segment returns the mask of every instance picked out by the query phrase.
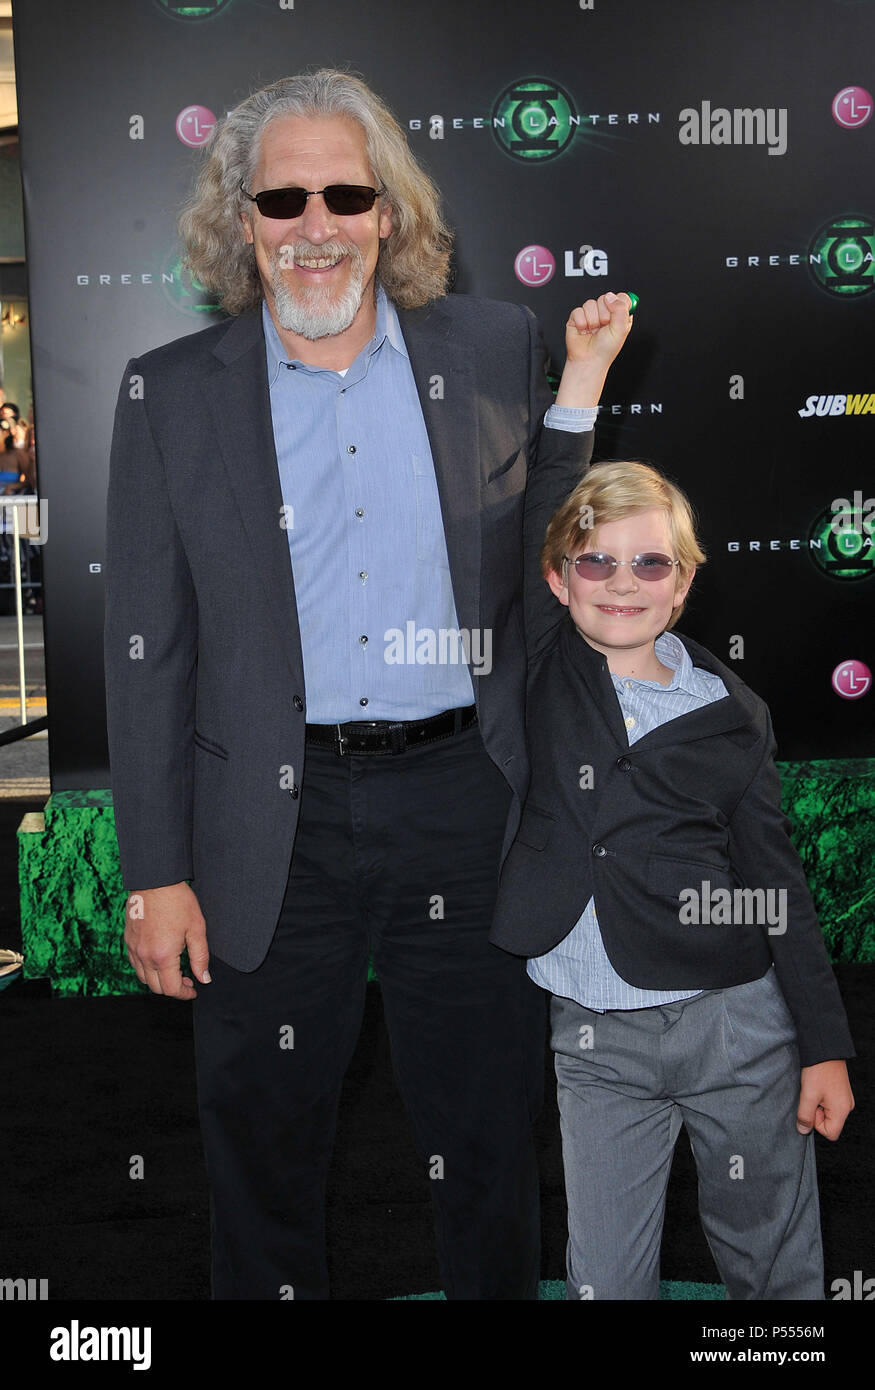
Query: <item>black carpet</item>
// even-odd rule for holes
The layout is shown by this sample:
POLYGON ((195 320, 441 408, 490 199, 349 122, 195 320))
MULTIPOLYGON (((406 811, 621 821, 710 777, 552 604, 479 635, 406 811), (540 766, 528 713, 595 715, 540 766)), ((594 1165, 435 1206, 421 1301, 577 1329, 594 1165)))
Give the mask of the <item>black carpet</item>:
MULTIPOLYGON (((209 1296, 207 1191, 197 1122, 190 1009, 182 1002, 153 998, 63 999, 43 996, 23 982, 0 993, 0 1187, 3 1209, 0 1278, 48 1278, 50 1300, 206 1300, 209 1296), (139 1157, 143 1178, 130 1177, 139 1157)), ((329 1198, 328 1223, 334 1300, 384 1300, 440 1288, 433 1248, 428 1176, 417 1158, 392 1074, 378 985, 370 984, 361 1039, 345 1083, 329 1198)), ((817 1139, 828 1297, 832 1279, 875 1276, 872 1242, 873 966, 843 966, 837 972, 860 1057, 851 1067, 857 1107, 837 1145, 817 1139)), ((682 1133, 672 1171, 662 1255, 663 1280, 720 1283, 697 1218, 695 1169, 682 1133)), ((552 1064, 545 1050, 547 1104, 538 1125, 543 1205, 543 1279, 564 1278, 565 1207, 552 1064)), ((30 803, 0 803, 0 946, 16 946, 19 939, 14 831, 30 803)))

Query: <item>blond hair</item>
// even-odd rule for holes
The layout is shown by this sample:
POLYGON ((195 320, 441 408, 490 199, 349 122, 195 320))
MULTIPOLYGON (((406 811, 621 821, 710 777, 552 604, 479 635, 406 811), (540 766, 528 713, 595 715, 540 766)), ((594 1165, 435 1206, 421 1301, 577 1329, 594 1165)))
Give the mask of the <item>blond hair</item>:
MULTIPOLYGON (((599 526, 658 507, 667 513, 674 558, 678 560, 676 586, 680 586, 707 559, 696 536, 696 519, 691 503, 683 491, 654 468, 636 461, 613 461, 598 464, 591 468, 550 520, 541 555, 542 572, 546 578, 549 570, 561 575, 565 555, 573 558, 587 547, 587 537, 593 537, 599 526)), ((670 630, 680 617, 687 603, 685 599, 673 612, 665 630, 670 630)))
POLYGON ((388 296, 401 308, 417 308, 446 293, 453 236, 441 217, 438 189, 410 152, 405 134, 387 106, 361 80, 345 72, 325 69, 285 78, 253 93, 219 120, 205 151, 193 191, 180 213, 178 230, 185 249, 184 262, 200 285, 215 295, 229 314, 238 314, 259 304, 264 295, 252 245, 245 240, 239 214, 251 215, 251 203, 240 191, 241 179, 249 193, 258 163, 262 133, 270 122, 281 117, 343 117, 356 121, 364 132, 370 166, 382 193, 381 204, 392 209, 393 231, 382 240, 376 273, 388 296))

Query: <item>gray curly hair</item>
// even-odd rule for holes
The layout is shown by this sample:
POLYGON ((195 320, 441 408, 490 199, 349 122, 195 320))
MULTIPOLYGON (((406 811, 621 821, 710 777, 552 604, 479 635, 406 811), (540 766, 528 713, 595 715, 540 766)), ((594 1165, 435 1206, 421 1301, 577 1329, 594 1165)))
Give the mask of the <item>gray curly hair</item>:
POLYGON ((239 214, 251 215, 251 205, 240 191, 241 180, 249 190, 258 165, 261 135, 268 124, 279 117, 343 116, 355 120, 363 128, 372 172, 384 191, 380 204, 392 207, 393 231, 382 241, 376 273, 388 296, 401 308, 416 308, 446 293, 452 236, 441 215, 438 189, 410 153, 406 136, 387 106, 360 79, 346 72, 324 69, 282 79, 253 93, 219 120, 205 151, 192 193, 181 211, 177 227, 185 250, 184 263, 202 286, 216 295, 223 309, 235 315, 258 305, 264 296, 253 247, 243 236, 239 214))

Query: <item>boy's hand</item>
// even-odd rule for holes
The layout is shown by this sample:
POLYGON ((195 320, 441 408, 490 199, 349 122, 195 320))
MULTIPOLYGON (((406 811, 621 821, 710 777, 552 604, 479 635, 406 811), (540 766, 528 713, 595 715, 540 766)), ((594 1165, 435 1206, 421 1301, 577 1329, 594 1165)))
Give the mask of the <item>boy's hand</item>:
POLYGON ((567 358, 556 399, 557 405, 579 408, 597 406, 608 370, 619 352, 632 325, 630 312, 631 302, 627 295, 609 292, 595 300, 589 300, 572 311, 566 326, 566 344, 567 358))
POLYGON ((619 352, 632 325, 632 318, 629 312, 631 301, 625 293, 617 294, 609 292, 594 300, 588 300, 581 306, 573 309, 566 325, 566 348, 568 360, 579 361, 597 357, 604 361, 605 371, 619 352))
POLYGON ((802 1068, 800 1098, 797 1113, 797 1130, 803 1134, 809 1133, 812 1127, 827 1138, 834 1141, 838 1139, 847 1116, 854 1107, 854 1101, 844 1060, 830 1060, 802 1068))

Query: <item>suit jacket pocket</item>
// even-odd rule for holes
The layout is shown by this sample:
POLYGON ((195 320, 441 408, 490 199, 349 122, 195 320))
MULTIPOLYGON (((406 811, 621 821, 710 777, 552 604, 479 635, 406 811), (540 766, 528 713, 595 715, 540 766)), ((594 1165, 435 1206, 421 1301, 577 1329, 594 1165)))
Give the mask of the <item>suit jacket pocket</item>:
POLYGON ((229 756, 227 750, 221 745, 203 735, 196 729, 194 733, 194 739, 195 745, 205 751, 225 759, 229 756))
POLYGON ((512 470, 517 462, 525 460, 526 451, 523 447, 514 452, 501 464, 490 472, 487 476, 485 486, 488 487, 494 482, 512 470))
POLYGON ((533 806, 527 806, 523 810, 520 826, 516 838, 518 842, 536 850, 543 850, 547 846, 556 823, 556 817, 533 806))
POLYGON ((711 891, 724 888, 731 889, 733 885, 731 873, 727 864, 713 864, 655 856, 650 856, 647 867, 647 892, 653 895, 678 901, 682 892, 692 890, 701 896, 711 891), (703 887, 707 883, 710 888, 703 887))

